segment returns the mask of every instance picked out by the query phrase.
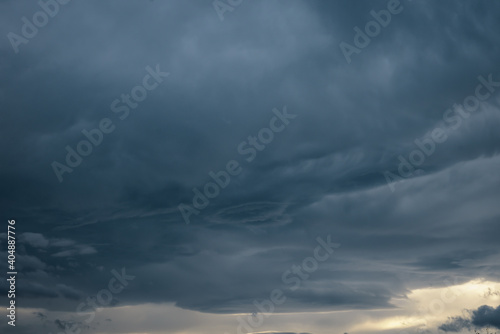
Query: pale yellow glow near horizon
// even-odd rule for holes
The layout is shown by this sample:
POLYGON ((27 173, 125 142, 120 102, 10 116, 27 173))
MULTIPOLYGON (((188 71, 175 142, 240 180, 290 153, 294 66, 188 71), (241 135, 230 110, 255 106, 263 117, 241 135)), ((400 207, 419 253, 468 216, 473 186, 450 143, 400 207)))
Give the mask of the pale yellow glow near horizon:
MULTIPOLYGON (((283 313, 277 313, 268 318, 262 328, 255 328, 254 333, 279 332, 305 332, 317 334, 329 334, 334 327, 339 333, 360 334, 369 334, 392 330, 401 331, 411 328, 431 329, 434 333, 439 325, 446 322, 448 316, 461 316, 464 309, 477 309, 480 305, 499 306, 500 296, 494 293, 500 291, 500 283, 478 279, 462 284, 453 285, 449 287, 416 289, 409 292, 406 298, 391 299, 391 303, 399 309, 354 310, 283 313)), ((96 327, 93 333, 100 334, 218 334, 225 333, 236 334, 239 314, 213 314, 179 308, 174 303, 160 304, 147 304, 117 306, 96 311, 96 317, 90 325, 96 327), (105 321, 109 317, 113 322, 105 321), (148 331, 144 332, 145 327, 148 331)), ((33 317, 33 312, 39 311, 48 315, 51 323, 56 319, 81 321, 85 318, 76 314, 74 310, 64 311, 48 311, 41 309, 19 309, 19 318, 23 320, 24 325, 28 325, 26 320, 31 317, 31 325, 34 330, 42 325, 41 321, 33 317)))
POLYGON ((480 306, 487 305, 494 307, 498 306, 500 300, 500 296, 493 294, 488 294, 488 291, 500 291, 500 283, 481 279, 477 279, 460 285, 451 285, 447 287, 415 289, 410 292, 405 299, 394 299, 390 302, 399 307, 401 315, 380 319, 368 321, 353 327, 351 332, 380 330, 403 329, 415 327, 419 327, 423 329, 434 329, 446 321, 448 317, 457 316, 468 316, 464 312, 465 309, 476 309, 480 306))

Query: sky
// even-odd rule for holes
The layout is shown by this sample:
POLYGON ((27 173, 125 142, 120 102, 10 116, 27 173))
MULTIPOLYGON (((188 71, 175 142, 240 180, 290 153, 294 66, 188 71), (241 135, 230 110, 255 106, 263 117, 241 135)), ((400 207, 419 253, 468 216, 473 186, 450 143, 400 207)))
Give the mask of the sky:
POLYGON ((146 0, 53 0, 29 1, 1 0, 0 9, 0 137, 0 203, 3 221, 0 230, 0 301, 2 312, 1 333, 186 334, 468 333, 474 330, 500 330, 500 173, 500 20, 500 3, 492 1, 385 0, 381 1, 146 0), (8 261, 10 240, 15 240, 15 275, 9 274, 8 261))

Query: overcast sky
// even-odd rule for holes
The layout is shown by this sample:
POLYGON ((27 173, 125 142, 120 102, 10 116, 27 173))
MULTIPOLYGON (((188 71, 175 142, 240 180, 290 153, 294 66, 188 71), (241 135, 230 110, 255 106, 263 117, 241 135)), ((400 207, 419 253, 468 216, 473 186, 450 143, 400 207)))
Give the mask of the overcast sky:
MULTIPOLYGON (((16 327, 9 326, 2 312, 1 333, 190 334, 277 333, 369 333, 466 332, 475 328, 500 328, 500 205, 500 20, 500 3, 493 1, 372 1, 238 0, 204 1, 120 0, 0 1, 0 117, 1 185, 0 276, 7 273, 7 219, 16 219, 16 327)), ((6 308, 8 283, 2 278, 0 303, 6 308)))

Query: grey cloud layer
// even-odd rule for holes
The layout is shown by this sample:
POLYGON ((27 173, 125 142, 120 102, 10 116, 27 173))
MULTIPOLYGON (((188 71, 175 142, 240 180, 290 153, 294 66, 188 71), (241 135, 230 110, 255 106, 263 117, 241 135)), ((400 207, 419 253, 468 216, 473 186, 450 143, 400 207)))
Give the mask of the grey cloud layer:
POLYGON ((438 328, 446 332, 459 332, 465 329, 470 329, 474 327, 476 328, 493 327, 500 329, 500 306, 495 308, 487 305, 483 305, 477 309, 469 311, 470 315, 470 318, 458 317, 453 317, 446 323, 438 328))
MULTIPOLYGON (((316 237, 330 235, 343 247, 288 299, 276 312, 393 308, 391 297, 404 296, 409 289, 442 283, 444 278, 458 277, 465 281, 479 276, 496 280, 500 272, 498 247, 500 135, 499 94, 492 96, 424 162, 425 174, 400 182, 392 194, 382 172, 398 170, 398 156, 416 149, 414 142, 440 124, 444 111, 474 91, 479 74, 500 81, 499 3, 485 1, 457 3, 402 1, 404 9, 348 66, 338 46, 341 40, 352 41, 354 27, 370 21, 370 10, 386 8, 387 1, 245 1, 221 22, 210 1, 111 1, 71 1, 16 55, 6 37, 0 45, 0 94, 1 208, 23 225, 23 236, 19 238, 19 265, 24 266, 20 298, 26 307, 46 307, 53 310, 74 309, 83 296, 95 294, 107 282, 110 269, 124 267, 138 278, 117 299, 117 305, 173 302, 183 308, 213 313, 251 312, 253 299, 264 298, 281 284, 281 273, 310 254, 316 237), (268 125, 272 108, 284 106, 298 118, 257 156, 204 211, 186 226, 176 206, 192 201, 192 189, 211 181, 208 172, 222 170, 248 135, 268 125), (66 145, 76 145, 82 138, 81 130, 95 128, 103 117, 113 118, 110 102, 142 81, 145 66, 156 64, 171 75, 114 131, 61 185, 51 167, 52 160, 64 161, 66 145)), ((0 27, 5 35, 22 27, 21 17, 40 9, 36 3, 1 1, 0 27)))

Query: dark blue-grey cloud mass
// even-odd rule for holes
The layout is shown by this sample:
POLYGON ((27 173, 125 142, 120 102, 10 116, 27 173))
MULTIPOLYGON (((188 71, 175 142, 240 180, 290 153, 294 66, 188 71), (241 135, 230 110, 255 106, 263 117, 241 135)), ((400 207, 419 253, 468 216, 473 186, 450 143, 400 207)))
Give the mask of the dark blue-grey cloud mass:
POLYGON ((469 311, 470 314, 470 318, 458 317, 453 317, 449 319, 446 323, 441 325, 438 329, 448 332, 459 332, 464 329, 479 328, 495 328, 500 329, 500 306, 495 308, 487 305, 484 305, 475 310, 469 311))
MULTIPOLYGON (((404 298, 412 289, 443 286, 445 280, 466 282, 476 278, 499 281, 500 191, 500 63, 500 3, 488 1, 464 2, 400 1, 401 11, 348 63, 339 45, 342 41, 355 46, 355 26, 364 29, 375 11, 387 10, 389 1, 244 1, 225 13, 222 22, 211 1, 69 1, 16 51, 7 34, 23 35, 23 16, 30 20, 41 7, 38 2, 0 1, 0 116, 0 207, 5 219, 16 219, 17 233, 18 299, 25 309, 47 312, 75 311, 79 304, 107 287, 115 269, 137 277, 108 306, 162 305, 171 303, 185 310, 221 315, 255 312, 254 300, 268 298, 273 288, 286 290, 287 300, 275 313, 352 311, 356 310, 398 310, 393 298, 404 298), (342 246, 292 292, 282 279, 283 273, 313 254, 318 239, 329 236, 342 246), (68 166, 68 147, 78 153, 81 140, 91 142, 92 152, 68 166), (465 99, 478 94, 482 97, 475 111, 468 111, 465 99), (194 210, 187 225, 178 205, 185 204, 194 210), (222 186, 212 176, 222 171, 229 176, 229 184, 222 186), (209 203, 198 209, 193 201, 198 191, 209 203), (219 189, 216 196, 207 196, 205 185, 211 182, 219 189), (240 173, 228 175, 228 162, 237 161, 240 173), (275 117, 285 110, 296 117, 284 121, 275 117), (53 162, 67 167, 59 176, 53 162), (388 186, 387 172, 399 178, 388 186), (153 87, 142 100, 141 87, 153 87), (260 131, 283 125, 283 130, 260 131), (435 136, 446 140, 429 142, 435 136)), ((440 328, 450 332, 478 319, 495 324, 488 307, 477 309, 477 318, 453 320, 440 328)), ((7 235, 3 229, 0 238, 0 271, 6 273, 7 235)), ((0 291, 9 287, 1 280, 0 291)))

